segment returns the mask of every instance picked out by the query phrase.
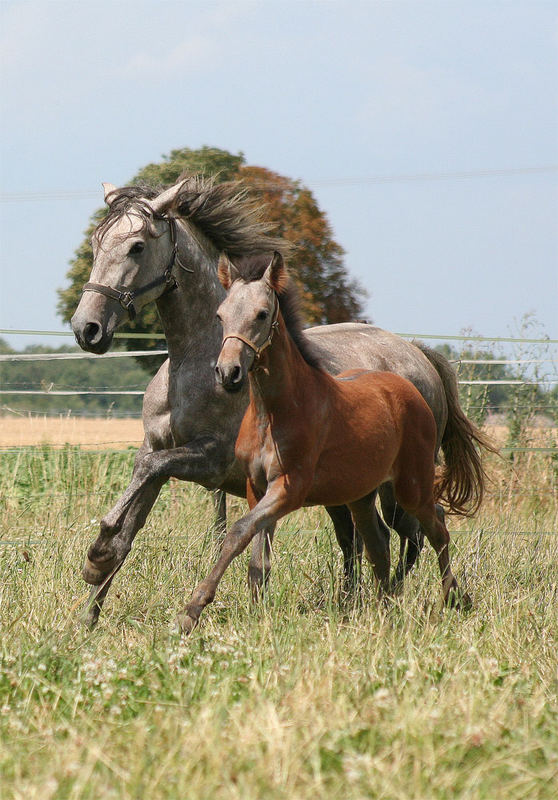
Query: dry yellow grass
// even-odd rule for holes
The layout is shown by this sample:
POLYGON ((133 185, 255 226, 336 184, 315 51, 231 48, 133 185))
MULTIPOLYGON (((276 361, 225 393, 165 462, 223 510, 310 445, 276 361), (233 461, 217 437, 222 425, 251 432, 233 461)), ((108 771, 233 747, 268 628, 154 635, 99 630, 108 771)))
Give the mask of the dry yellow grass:
MULTIPOLYGON (((113 448, 117 446, 140 445, 143 439, 143 425, 141 419, 124 418, 120 419, 65 417, 0 417, 0 447, 29 446, 44 444, 57 445, 71 444, 92 447, 113 448)), ((558 431, 555 429, 534 427, 529 429, 528 443, 534 446, 546 445, 551 440, 558 441, 558 431)), ((505 425, 487 425, 486 430, 498 446, 504 446, 509 431, 505 425)))
POLYGON ((55 445, 71 444, 99 448, 115 448, 141 444, 143 437, 143 427, 141 419, 89 419, 69 417, 50 418, 46 417, 1 417, 0 422, 0 447, 27 446, 44 444, 55 445))

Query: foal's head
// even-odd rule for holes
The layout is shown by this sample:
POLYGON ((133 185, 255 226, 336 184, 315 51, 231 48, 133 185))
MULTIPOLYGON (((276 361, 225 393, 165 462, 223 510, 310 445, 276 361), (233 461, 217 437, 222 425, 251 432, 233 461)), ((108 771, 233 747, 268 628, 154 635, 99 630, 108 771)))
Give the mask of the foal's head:
POLYGON ((215 369, 217 382, 230 392, 239 391, 245 384, 248 374, 263 351, 269 346, 278 321, 279 309, 279 295, 284 292, 288 284, 288 275, 281 255, 276 251, 260 279, 245 280, 226 255, 222 254, 219 260, 218 275, 222 285, 229 292, 217 311, 223 330, 223 343, 215 369))

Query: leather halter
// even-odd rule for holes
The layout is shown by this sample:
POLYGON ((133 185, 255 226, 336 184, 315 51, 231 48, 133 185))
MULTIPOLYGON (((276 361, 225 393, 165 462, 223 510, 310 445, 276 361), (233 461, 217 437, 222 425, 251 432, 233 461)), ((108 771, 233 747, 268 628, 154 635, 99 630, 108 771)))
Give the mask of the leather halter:
POLYGON ((137 314, 134 304, 136 298, 161 285, 167 285, 161 296, 177 287, 177 282, 172 271, 176 262, 186 271, 192 273, 194 271, 186 267, 179 261, 176 227, 176 220, 171 217, 161 217, 169 223, 171 241, 173 246, 171 258, 167 267, 162 275, 147 284, 132 291, 127 290, 121 291, 110 286, 91 282, 86 283, 82 289, 82 293, 89 291, 101 294, 117 301, 128 313, 130 321, 134 320, 137 314))
POLYGON ((229 334, 223 338, 221 347, 222 348, 228 339, 237 339, 241 341, 253 350, 255 354, 255 356, 253 364, 249 371, 253 368, 254 364, 258 361, 262 353, 271 345, 274 334, 278 327, 279 302, 274 291, 275 309, 273 315, 273 317, 268 336, 264 342, 259 346, 239 333, 229 334))

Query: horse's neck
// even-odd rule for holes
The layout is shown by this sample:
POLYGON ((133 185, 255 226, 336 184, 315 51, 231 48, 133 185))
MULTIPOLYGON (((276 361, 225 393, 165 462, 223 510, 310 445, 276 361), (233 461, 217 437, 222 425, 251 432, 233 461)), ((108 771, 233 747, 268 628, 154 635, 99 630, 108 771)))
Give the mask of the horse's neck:
POLYGON ((315 370, 307 364, 288 333, 282 317, 279 317, 279 326, 268 349, 263 353, 261 364, 250 373, 251 399, 259 417, 270 419, 270 415, 288 415, 293 407, 298 404, 298 399, 306 383, 314 377, 315 370))
POLYGON ((210 357, 217 356, 221 338, 220 329, 216 319, 216 311, 223 299, 225 293, 217 278, 216 265, 217 256, 211 247, 207 246, 184 225, 179 225, 178 243, 179 247, 177 261, 174 266, 173 275, 177 282, 177 288, 164 294, 156 301, 167 343, 170 362, 182 361, 186 353, 190 354, 206 352, 210 357), (179 264, 184 264, 191 272, 182 268, 179 264))

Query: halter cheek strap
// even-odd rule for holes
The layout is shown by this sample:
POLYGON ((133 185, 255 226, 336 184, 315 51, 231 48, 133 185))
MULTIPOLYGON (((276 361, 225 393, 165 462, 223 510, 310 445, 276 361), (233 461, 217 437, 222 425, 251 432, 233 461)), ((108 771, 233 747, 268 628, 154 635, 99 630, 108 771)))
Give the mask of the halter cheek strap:
POLYGON ((276 296, 274 294, 275 304, 275 308, 272 321, 268 335, 265 341, 259 346, 244 336, 238 333, 229 334, 223 338, 221 347, 223 347, 225 343, 228 339, 236 339, 241 341, 253 350, 255 354, 254 364, 258 361, 264 351, 271 345, 274 333, 278 327, 279 303, 276 296))
POLYGON ((91 282, 86 283, 82 289, 82 294, 88 291, 101 294, 117 301, 128 313, 130 321, 134 320, 137 314, 134 304, 135 299, 155 288, 165 284, 166 288, 163 294, 176 288, 178 284, 172 273, 175 263, 178 263, 181 268, 188 272, 194 272, 182 264, 178 257, 178 249, 176 227, 176 223, 173 217, 166 217, 169 224, 171 241, 173 246, 170 262, 162 275, 147 284, 132 291, 125 290, 121 291, 110 286, 91 282))

